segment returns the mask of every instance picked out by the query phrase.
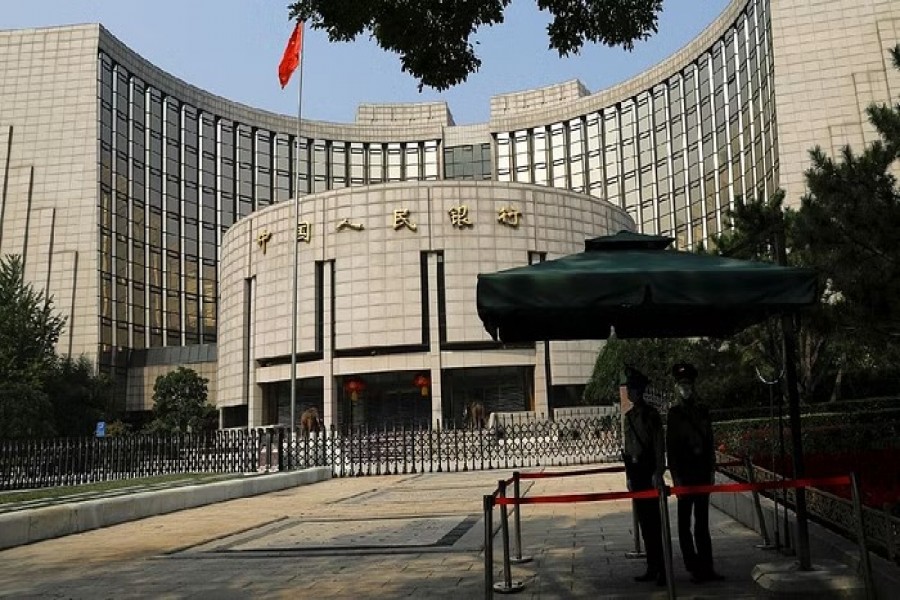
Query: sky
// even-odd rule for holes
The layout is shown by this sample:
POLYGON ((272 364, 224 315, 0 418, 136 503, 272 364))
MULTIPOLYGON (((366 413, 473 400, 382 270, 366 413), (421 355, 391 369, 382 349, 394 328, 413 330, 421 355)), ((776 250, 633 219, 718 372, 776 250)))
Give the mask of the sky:
MULTIPOLYGON (((514 0, 507 11, 505 23, 480 29, 473 38, 483 66, 465 82, 441 93, 425 88, 419 93, 417 80, 401 71, 399 57, 384 51, 366 37, 350 43, 329 43, 323 31, 305 31, 301 106, 303 119, 351 123, 360 103, 447 102, 457 125, 488 122, 490 98, 494 95, 536 88, 579 78, 592 93, 615 85, 664 60, 695 37, 723 11, 730 0, 664 0, 658 33, 649 40, 636 43, 633 52, 590 44, 577 56, 562 58, 548 47, 546 32, 549 16, 539 11, 534 0, 514 0)), ((299 79, 297 72, 283 91, 278 82, 277 67, 292 29, 285 0, 2 0, 0 30, 99 22, 118 39, 158 67, 202 89, 249 106, 289 115, 297 115, 299 79)))

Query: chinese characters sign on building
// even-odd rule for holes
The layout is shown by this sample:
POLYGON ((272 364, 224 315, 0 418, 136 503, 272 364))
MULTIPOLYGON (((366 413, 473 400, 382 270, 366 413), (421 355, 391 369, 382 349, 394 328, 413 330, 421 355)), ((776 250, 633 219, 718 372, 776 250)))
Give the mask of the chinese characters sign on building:
MULTIPOLYGON (((473 228, 474 224, 471 218, 468 205, 460 204, 449 209, 448 213, 451 227, 458 229, 473 228)), ((516 208, 512 206, 505 206, 497 210, 497 222, 502 225, 513 228, 518 228, 522 221, 522 213, 516 208)), ((412 220, 410 209, 394 209, 392 226, 395 231, 405 228, 415 233, 418 229, 418 224, 412 220)), ((311 243, 312 229, 312 223, 308 221, 301 221, 297 223, 296 238, 297 242, 311 243)), ((363 223, 353 221, 349 218, 343 218, 336 224, 335 232, 341 232, 346 230, 361 231, 365 230, 363 223)), ((268 244, 273 237, 272 233, 264 228, 256 235, 255 242, 265 255, 268 244)))
POLYGON ((498 222, 504 225, 514 228, 518 227, 522 216, 520 211, 513 207, 508 206, 501 208, 498 212, 498 222))
POLYGON ((297 242, 302 241, 303 242, 310 243, 311 239, 312 225, 307 221, 303 221, 298 223, 297 228, 297 242))
POLYGON ((417 229, 417 225, 410 220, 410 211, 407 209, 402 209, 398 210, 394 210, 393 215, 394 219, 393 224, 393 229, 397 230, 405 227, 415 232, 417 229))
POLYGON ((267 250, 267 245, 272 236, 271 232, 264 228, 261 232, 257 234, 256 241, 257 245, 261 248, 265 255, 267 250))
POLYGON ((451 225, 455 228, 462 229, 473 226, 472 222, 469 220, 468 205, 460 205, 450 209, 448 212, 450 216, 451 225))

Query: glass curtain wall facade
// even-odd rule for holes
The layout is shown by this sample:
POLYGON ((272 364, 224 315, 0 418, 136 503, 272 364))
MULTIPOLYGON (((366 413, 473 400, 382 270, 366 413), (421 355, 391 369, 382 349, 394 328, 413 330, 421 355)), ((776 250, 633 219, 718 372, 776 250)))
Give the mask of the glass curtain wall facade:
POLYGON ((440 138, 382 142, 348 139, 323 139, 260 127, 259 122, 240 122, 216 113, 207 106, 194 106, 169 89, 160 89, 136 76, 101 46, 98 58, 98 112, 99 326, 101 367, 112 367, 116 350, 217 343, 218 252, 224 232, 239 219, 263 207, 300 195, 342 188, 400 181, 482 180, 529 183, 585 193, 625 208, 642 232, 673 236, 680 248, 689 248, 723 230, 723 213, 740 196, 768 197, 778 186, 772 55, 767 0, 750 0, 729 29, 691 63, 649 88, 615 103, 573 114, 561 103, 559 120, 509 131, 493 128, 478 142, 445 145, 440 138))
POLYGON ((262 129, 251 124, 235 122, 185 102, 140 80, 103 51, 99 53, 98 102, 100 317, 101 361, 109 364, 109 352, 114 348, 144 348, 216 343, 217 337, 218 250, 222 234, 237 220, 258 209, 293 197, 296 185, 302 194, 395 181, 439 179, 439 140, 383 143, 315 139, 262 129))
POLYGON ((778 167, 773 80, 773 68, 767 0, 753 0, 721 38, 684 69, 649 89, 608 107, 573 118, 527 129, 495 133, 498 180, 553 186, 589 194, 625 208, 641 232, 673 236, 680 248, 689 248, 723 230, 723 214, 738 197, 768 197, 778 185, 778 167))

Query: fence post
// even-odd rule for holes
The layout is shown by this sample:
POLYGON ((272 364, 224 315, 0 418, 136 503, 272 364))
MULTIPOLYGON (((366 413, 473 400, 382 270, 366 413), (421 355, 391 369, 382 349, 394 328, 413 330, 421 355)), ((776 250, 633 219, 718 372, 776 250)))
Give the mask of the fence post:
POLYGON ((673 600, 676 598, 674 583, 673 560, 671 535, 669 515, 667 499, 668 493, 664 482, 661 479, 657 486, 661 524, 664 564, 668 594, 668 599, 673 600))
MULTIPOLYGON (((769 550, 774 548, 771 542, 768 534, 766 522, 762 511, 759 493, 756 489, 752 489, 752 494, 755 510, 761 533, 763 540, 763 544, 756 545, 757 548, 769 550)), ((756 484, 754 469, 749 457, 745 456, 743 460, 746 471, 748 484, 756 484)))
MULTIPOLYGON (((526 557, 522 555, 521 529, 521 521, 520 517, 521 509, 521 504, 515 504, 515 526, 516 530, 515 541, 515 545, 516 555, 510 560, 515 563, 520 564, 530 562, 533 557, 526 557)), ((520 497, 520 475, 519 471, 514 471, 513 476, 514 498, 518 501, 520 497)))
MULTIPOLYGON (((442 431, 441 422, 439 419, 436 424, 436 429, 432 433, 429 439, 429 444, 433 446, 430 450, 430 455, 434 456, 433 445, 433 437, 436 431, 437 445, 437 472, 443 472, 442 463, 442 453, 441 449, 442 443, 442 431)), ((430 468, 429 472, 431 472, 430 468)))
POLYGON ((278 449, 277 464, 277 469, 280 473, 285 470, 284 463, 285 439, 284 432, 284 428, 277 428, 277 445, 278 449))
MULTIPOLYGON (((515 593, 524 589, 524 584, 519 581, 513 582, 511 577, 510 554, 510 543, 509 528, 508 509, 506 504, 501 504, 501 526, 503 550, 503 561, 504 581, 494 584, 494 590, 500 593, 515 593)), ((499 496, 505 499, 506 495, 507 484, 505 480, 498 481, 499 496)))
POLYGON ((484 558, 485 600, 493 599, 493 529, 492 514, 494 502, 494 495, 483 495, 483 502, 484 538, 484 558))
POLYGON ((860 555, 861 565, 867 600, 873 600, 876 598, 873 581, 870 561, 865 538, 865 533, 862 507, 859 488, 858 479, 855 472, 851 472, 850 477, 853 506, 856 519, 857 539, 860 555))

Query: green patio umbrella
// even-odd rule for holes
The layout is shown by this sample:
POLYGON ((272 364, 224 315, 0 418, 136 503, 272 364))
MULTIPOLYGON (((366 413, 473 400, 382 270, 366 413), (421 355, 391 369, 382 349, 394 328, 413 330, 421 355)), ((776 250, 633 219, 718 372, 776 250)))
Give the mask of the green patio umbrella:
POLYGON ((613 327, 618 338, 665 337, 726 337, 765 318, 813 304, 819 297, 815 272, 809 269, 786 267, 761 262, 738 260, 666 249, 674 239, 622 231, 614 235, 587 240, 584 252, 531 265, 477 276, 477 311, 484 325, 493 338, 506 342, 553 340, 607 339, 613 327))
MULTIPOLYGON (((588 240, 582 253, 532 265, 477 276, 477 311, 490 336, 505 342, 592 339, 607 339, 613 328, 618 338, 662 337, 726 337, 769 316, 784 315, 815 303, 820 295, 814 270, 668 250, 672 238, 624 232, 588 240)), ((786 335, 784 351, 785 379, 792 433, 794 472, 800 478, 804 471, 793 341, 786 335)), ((811 569, 805 498, 802 488, 796 494, 799 566, 804 570, 811 569)))

